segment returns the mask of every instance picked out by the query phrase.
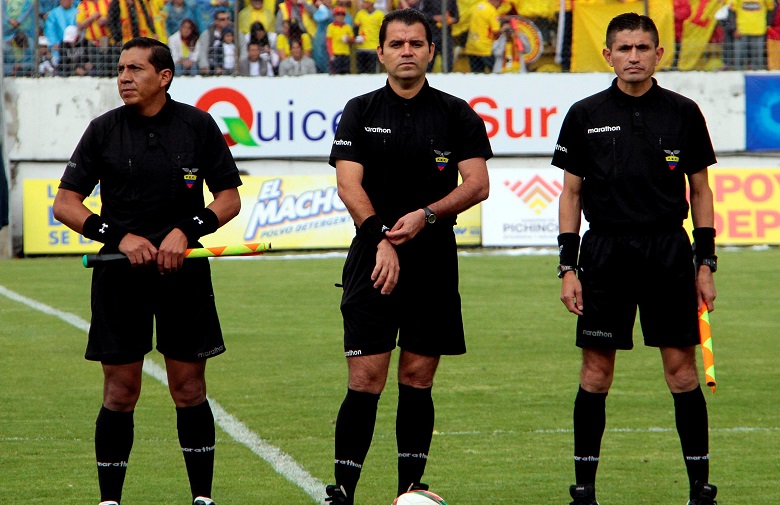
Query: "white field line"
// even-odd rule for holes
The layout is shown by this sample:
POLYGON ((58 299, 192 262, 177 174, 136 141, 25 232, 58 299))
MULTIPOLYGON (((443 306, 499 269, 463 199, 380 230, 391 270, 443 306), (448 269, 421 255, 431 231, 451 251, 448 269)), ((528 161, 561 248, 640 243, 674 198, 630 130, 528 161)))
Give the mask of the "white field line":
MULTIPOLYGON (((266 442, 235 417, 228 412, 213 398, 208 398, 214 415, 216 424, 232 438, 237 442, 247 447, 255 454, 267 462, 278 473, 292 483, 301 488, 317 503, 324 503, 324 490, 325 484, 311 475, 291 457, 276 447, 266 442)), ((89 323, 76 315, 65 312, 19 294, 0 285, 0 295, 28 306, 33 309, 48 315, 56 317, 85 332, 89 330, 89 323)), ((165 369, 150 359, 145 359, 143 371, 166 386, 168 385, 165 369)), ((20 440, 15 438, 1 440, 20 440)))

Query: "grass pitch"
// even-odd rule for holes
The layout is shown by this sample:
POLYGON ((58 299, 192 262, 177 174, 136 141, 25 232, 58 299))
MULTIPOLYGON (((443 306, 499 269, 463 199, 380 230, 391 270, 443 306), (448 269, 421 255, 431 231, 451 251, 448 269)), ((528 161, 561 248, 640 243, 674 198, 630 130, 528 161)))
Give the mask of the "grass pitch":
MULTIPOLYGON (((502 256, 486 254, 461 257, 461 289, 469 353, 443 359, 434 387, 436 430, 425 480, 452 505, 558 505, 568 503, 568 485, 573 482, 571 412, 578 381, 579 353, 572 343, 575 320, 559 302, 554 256, 502 256)), ((289 455, 317 481, 331 482, 335 417, 345 391, 346 371, 341 345, 340 290, 332 285, 339 281, 343 258, 277 260, 270 254, 258 260, 213 260, 215 292, 229 352, 208 363, 209 396, 262 440, 289 455)), ((92 439, 103 388, 100 366, 82 359, 86 338, 83 322, 89 319, 89 274, 75 257, 0 261, 0 347, 4 356, 0 387, 0 496, 10 503, 80 505, 99 502, 92 439)), ((718 383, 716 395, 705 390, 710 412, 711 479, 719 488, 720 504, 780 504, 780 423, 777 419, 780 378, 780 348, 777 344, 780 298, 775 294, 780 249, 721 251, 716 310, 711 316, 718 383)), ((607 401, 608 418, 598 482, 600 504, 685 504, 687 483, 674 423, 672 399, 664 384, 658 351, 643 347, 637 330, 635 351, 619 353, 615 383, 607 401)), ((188 504, 188 486, 176 436, 174 408, 164 385, 147 375, 135 418, 135 438, 122 505, 188 504)), ((225 431, 218 429, 214 497, 220 505, 315 504, 314 499, 225 431)), ((397 390, 392 374, 381 400, 375 436, 358 491, 359 505, 390 505, 395 489, 394 415, 397 390)), ((163 363, 155 351, 147 359, 163 363)))

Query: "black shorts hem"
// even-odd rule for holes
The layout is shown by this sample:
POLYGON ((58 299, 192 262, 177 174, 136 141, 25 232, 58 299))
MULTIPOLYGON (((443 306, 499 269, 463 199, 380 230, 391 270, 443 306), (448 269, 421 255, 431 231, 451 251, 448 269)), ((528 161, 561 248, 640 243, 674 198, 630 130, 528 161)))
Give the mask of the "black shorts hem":
POLYGON ((121 355, 93 353, 88 351, 85 355, 85 359, 92 361, 99 362, 106 365, 125 365, 145 360, 145 354, 125 354, 121 355))

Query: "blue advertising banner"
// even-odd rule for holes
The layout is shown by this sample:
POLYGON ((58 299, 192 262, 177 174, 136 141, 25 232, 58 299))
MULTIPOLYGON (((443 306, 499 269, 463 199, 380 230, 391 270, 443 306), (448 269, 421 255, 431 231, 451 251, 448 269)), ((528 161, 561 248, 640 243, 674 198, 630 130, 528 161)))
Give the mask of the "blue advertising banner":
POLYGON ((750 151, 773 150, 780 149, 780 76, 772 75, 745 75, 746 123, 746 149, 750 151))

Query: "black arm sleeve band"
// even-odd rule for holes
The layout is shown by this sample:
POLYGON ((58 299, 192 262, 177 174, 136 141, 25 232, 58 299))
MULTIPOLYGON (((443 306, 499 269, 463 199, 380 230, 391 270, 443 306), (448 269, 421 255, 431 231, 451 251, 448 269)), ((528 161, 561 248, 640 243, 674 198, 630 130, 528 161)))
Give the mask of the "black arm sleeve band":
POLYGON ((701 260, 707 258, 711 258, 715 256, 715 237, 716 233, 714 228, 708 227, 702 227, 700 228, 695 228, 692 233, 694 241, 693 246, 694 255, 697 260, 701 260))
POLYGON ((570 232, 559 234, 557 238, 559 249, 559 262, 561 265, 572 266, 577 266, 580 242, 580 238, 577 233, 570 232))
POLYGON ((365 219, 358 230, 358 234, 371 242, 376 247, 385 237, 385 233, 388 229, 377 215, 372 215, 365 219))
POLYGON ((194 216, 183 220, 176 224, 174 228, 179 228, 187 237, 188 241, 193 242, 197 241, 202 236, 215 232, 219 226, 219 221, 217 215, 210 208, 205 208, 194 216))
POLYGON ((85 221, 83 225, 82 234, 86 238, 100 242, 112 246, 118 246, 122 239, 128 232, 128 231, 117 225, 108 221, 96 214, 91 214, 85 221))

